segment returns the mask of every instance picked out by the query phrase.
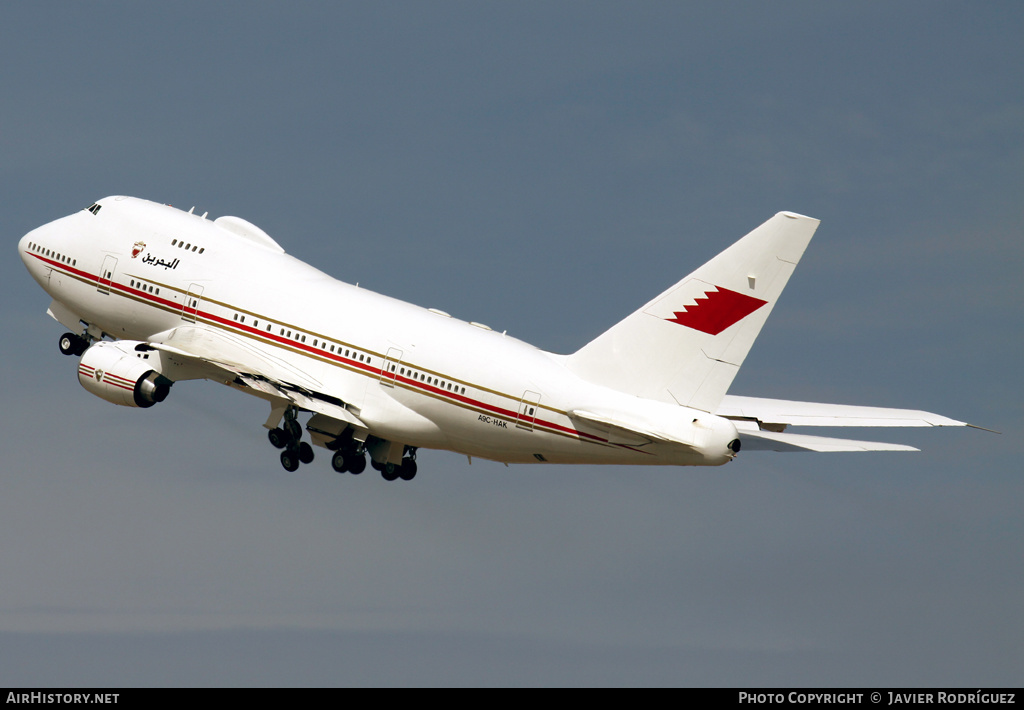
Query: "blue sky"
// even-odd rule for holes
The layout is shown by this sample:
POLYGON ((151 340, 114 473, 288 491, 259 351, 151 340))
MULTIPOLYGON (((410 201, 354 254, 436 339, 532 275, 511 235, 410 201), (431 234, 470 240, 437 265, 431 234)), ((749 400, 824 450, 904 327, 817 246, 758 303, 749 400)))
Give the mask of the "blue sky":
POLYGON ((0 682, 6 685, 429 685, 433 684, 812 685, 1016 685, 1022 665, 1021 373, 1024 194, 1024 15, 1018 3, 311 3, 13 4, 0 28, 0 151, 9 257, 0 264, 4 327, 3 493, 0 497, 0 682), (417 481, 403 485, 333 474, 324 456, 293 475, 284 473, 262 430, 264 404, 213 384, 187 383, 152 411, 126 411, 87 395, 55 345, 62 328, 44 314, 48 302, 14 256, 15 242, 30 229, 112 194, 126 194, 254 221, 295 255, 346 281, 490 325, 549 350, 571 352, 780 209, 812 215, 823 223, 731 390, 739 394, 926 409, 1005 432, 911 429, 881 435, 923 449, 922 454, 746 455, 724 468, 512 467, 422 451, 417 481))

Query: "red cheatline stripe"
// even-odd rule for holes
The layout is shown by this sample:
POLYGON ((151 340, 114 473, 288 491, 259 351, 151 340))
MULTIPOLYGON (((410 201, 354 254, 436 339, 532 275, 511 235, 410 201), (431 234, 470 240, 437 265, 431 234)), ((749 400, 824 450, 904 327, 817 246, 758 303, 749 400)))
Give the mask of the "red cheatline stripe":
MULTIPOLYGON (((372 367, 366 363, 340 355, 266 331, 197 309, 187 308, 186 312, 191 316, 208 321, 295 349, 359 370, 370 376, 390 375, 380 368, 372 367)), ((457 401, 474 408, 481 409, 516 423, 518 422, 518 412, 500 407, 463 395, 455 393, 405 377, 395 375, 394 379, 412 388, 442 396, 457 401)), ((542 419, 533 419, 533 428, 544 428, 571 436, 650 455, 650 453, 624 444, 615 444, 602 437, 542 419)), ((138 289, 134 289, 115 282, 103 280, 110 288, 166 307, 173 311, 181 311, 179 304, 138 289)), ((32 253, 40 260, 78 275, 87 280, 99 283, 99 277, 32 253)), ((123 388, 134 390, 134 382, 127 380, 132 386, 123 388)), ((515 399, 508 395, 498 395, 511 399, 515 399)), ((264 318, 270 322, 274 319, 264 318)))

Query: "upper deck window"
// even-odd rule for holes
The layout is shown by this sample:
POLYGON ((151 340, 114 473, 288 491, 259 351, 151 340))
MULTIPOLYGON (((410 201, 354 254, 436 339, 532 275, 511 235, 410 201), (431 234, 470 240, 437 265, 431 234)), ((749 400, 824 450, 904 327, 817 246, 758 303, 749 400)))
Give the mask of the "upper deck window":
POLYGON ((101 205, 97 203, 93 203, 87 210, 88 211, 95 215, 98 214, 99 210, 101 209, 101 205))

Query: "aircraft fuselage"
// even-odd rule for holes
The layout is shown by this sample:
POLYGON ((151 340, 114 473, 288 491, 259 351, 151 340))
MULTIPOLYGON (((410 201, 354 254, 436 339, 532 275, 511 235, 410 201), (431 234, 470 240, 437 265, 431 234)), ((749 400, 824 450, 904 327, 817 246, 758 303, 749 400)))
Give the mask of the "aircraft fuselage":
POLYGON ((737 432, 731 421, 700 410, 636 396, 583 379, 567 369, 564 356, 547 353, 513 337, 339 281, 284 252, 259 229, 234 217, 211 220, 167 206, 132 198, 110 197, 85 210, 42 226, 22 238, 18 249, 31 275, 52 298, 51 315, 69 328, 112 339, 168 345, 153 356, 174 359, 178 343, 201 343, 216 371, 237 373, 222 377, 200 369, 191 376, 179 361, 179 380, 206 376, 275 403, 274 389, 300 392, 307 400, 345 409, 366 426, 364 435, 414 448, 442 449, 509 463, 602 463, 720 465, 732 459, 737 432), (615 412, 618 418, 667 436, 647 436, 572 415, 576 412, 615 412))

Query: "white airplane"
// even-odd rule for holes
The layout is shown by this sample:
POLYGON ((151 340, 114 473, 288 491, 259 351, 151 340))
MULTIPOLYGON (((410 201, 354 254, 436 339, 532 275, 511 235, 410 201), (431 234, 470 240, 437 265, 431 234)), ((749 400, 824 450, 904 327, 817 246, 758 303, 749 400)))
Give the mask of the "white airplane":
POLYGON ((415 477, 417 449, 443 449, 501 462, 674 465, 720 465, 733 460, 742 448, 782 451, 909 451, 913 447, 787 433, 786 426, 970 426, 965 423, 922 411, 798 402, 727 395, 728 389, 820 222, 791 212, 781 212, 570 356, 549 353, 479 323, 461 321, 440 310, 422 308, 338 281, 290 256, 260 228, 236 216, 212 219, 144 200, 116 195, 29 232, 19 243, 20 254, 31 275, 53 299, 47 313, 70 330, 58 342, 63 354, 79 356, 78 380, 86 390, 114 404, 146 408, 163 401, 178 380, 209 379, 264 399, 271 405, 265 426, 286 470, 313 460, 311 443, 331 450, 334 470, 361 474, 368 460, 388 481, 415 477), (303 428, 298 416, 311 413, 303 428))

